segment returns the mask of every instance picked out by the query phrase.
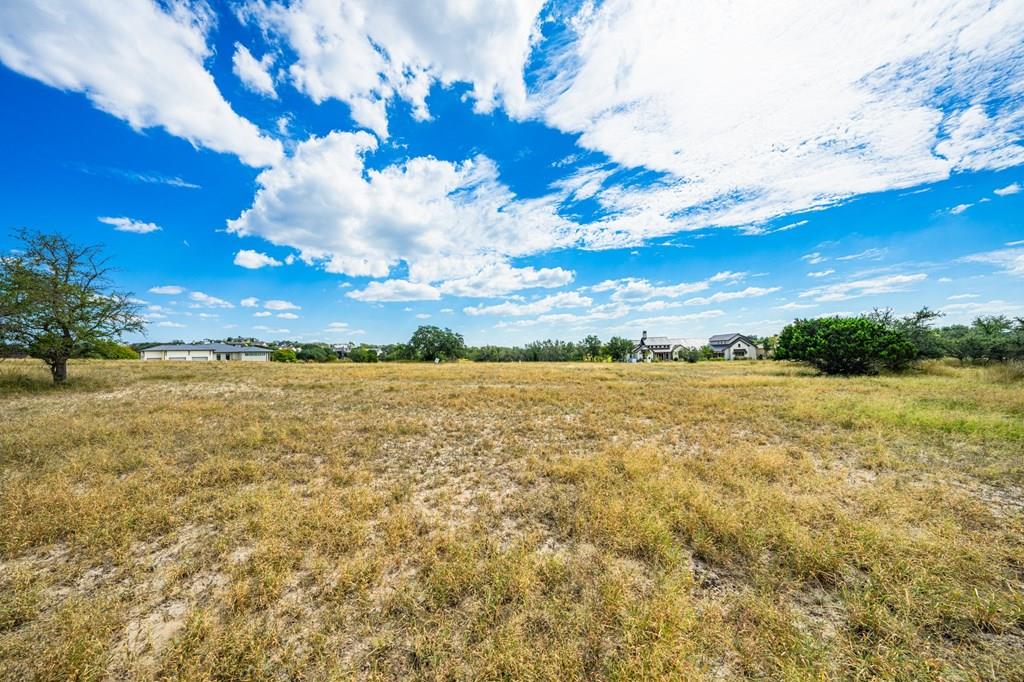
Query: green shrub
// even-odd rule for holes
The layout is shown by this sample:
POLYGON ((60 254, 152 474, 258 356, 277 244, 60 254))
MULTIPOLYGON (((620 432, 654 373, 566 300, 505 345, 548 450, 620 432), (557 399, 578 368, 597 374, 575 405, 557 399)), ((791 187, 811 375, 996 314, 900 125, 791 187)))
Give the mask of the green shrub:
POLYGON ((352 362, 361 363, 376 363, 379 359, 376 351, 364 346, 360 346, 352 349, 347 356, 352 362))
POLYGON ((865 318, 824 317, 815 319, 796 320, 781 331, 775 354, 775 358, 806 362, 826 374, 855 375, 876 373, 881 366, 896 369, 905 368, 915 357, 915 349, 905 336, 889 329, 881 323, 865 318))
POLYGON ((292 363, 297 362, 297 357, 296 352, 292 349, 276 349, 271 356, 271 361, 292 363))
POLYGON ((112 340, 97 340, 88 344, 76 354, 77 357, 86 358, 115 360, 122 359, 138 359, 139 355, 135 350, 128 346, 112 340))

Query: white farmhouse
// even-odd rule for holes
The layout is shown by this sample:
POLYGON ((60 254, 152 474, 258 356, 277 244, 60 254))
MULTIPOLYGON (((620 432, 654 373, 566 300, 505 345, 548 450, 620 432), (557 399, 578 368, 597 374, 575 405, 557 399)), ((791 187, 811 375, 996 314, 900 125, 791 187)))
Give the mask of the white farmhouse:
POLYGON ((764 357, 764 351, 760 348, 749 338, 738 333, 722 334, 711 336, 708 344, 714 353, 715 357, 723 358, 727 360, 742 359, 756 359, 764 357))
POLYGON ((168 344, 155 346, 141 351, 140 356, 142 360, 212 361, 269 361, 272 350, 254 346, 240 346, 218 343, 209 344, 168 344))
POLYGON ((661 360, 679 360, 679 352, 687 348, 685 339, 660 336, 654 336, 648 337, 647 332, 643 331, 641 339, 635 343, 630 355, 631 359, 640 361, 661 360))

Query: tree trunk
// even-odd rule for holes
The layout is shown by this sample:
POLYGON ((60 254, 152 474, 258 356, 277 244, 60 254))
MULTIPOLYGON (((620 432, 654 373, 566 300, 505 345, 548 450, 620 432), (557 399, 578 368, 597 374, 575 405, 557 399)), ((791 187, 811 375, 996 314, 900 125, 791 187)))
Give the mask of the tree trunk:
POLYGON ((51 363, 50 367, 54 383, 57 384, 64 383, 67 378, 67 358, 62 358, 51 363))

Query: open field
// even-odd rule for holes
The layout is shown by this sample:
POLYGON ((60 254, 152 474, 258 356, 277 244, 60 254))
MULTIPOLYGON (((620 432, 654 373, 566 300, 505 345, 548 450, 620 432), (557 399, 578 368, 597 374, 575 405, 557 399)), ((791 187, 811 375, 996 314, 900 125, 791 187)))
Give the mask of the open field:
POLYGON ((0 679, 409 679, 724 679, 739 678, 1024 679, 1024 384, 997 381, 987 370, 934 365, 928 372, 899 377, 832 379, 781 363, 613 365, 330 365, 93 362, 73 363, 68 387, 53 390, 41 364, 0 362, 0 679))

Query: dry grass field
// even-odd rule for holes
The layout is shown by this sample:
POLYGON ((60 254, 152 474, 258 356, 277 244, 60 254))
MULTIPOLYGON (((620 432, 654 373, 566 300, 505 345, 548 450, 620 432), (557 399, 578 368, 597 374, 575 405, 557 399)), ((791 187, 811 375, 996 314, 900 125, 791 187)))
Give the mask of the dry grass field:
POLYGON ((73 363, 68 387, 53 389, 41 364, 0 362, 0 679, 736 679, 1024 679, 1024 387, 986 371, 939 364, 905 377, 828 379, 780 362, 616 365, 262 365, 95 362, 73 363))

